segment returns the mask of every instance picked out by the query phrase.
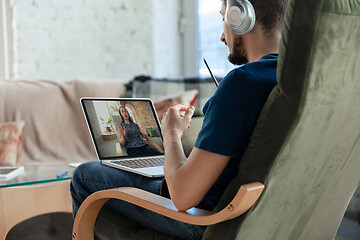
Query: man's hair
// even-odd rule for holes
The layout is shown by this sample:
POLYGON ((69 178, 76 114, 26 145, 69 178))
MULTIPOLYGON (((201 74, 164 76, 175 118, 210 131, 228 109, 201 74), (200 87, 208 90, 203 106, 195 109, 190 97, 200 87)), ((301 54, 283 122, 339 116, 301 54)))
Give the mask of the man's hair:
MULTIPOLYGON (((283 20, 286 7, 288 0, 249 0, 253 6, 255 11, 256 16, 256 20, 262 27, 266 32, 272 32, 273 30, 277 30, 281 28, 283 20)), ((227 4, 227 0, 224 0, 226 4, 227 4)))

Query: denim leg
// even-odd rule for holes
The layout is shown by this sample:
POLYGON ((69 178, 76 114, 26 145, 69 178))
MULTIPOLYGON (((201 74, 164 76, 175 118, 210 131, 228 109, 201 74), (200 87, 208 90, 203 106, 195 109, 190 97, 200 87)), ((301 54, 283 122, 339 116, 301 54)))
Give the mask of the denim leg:
MULTIPOLYGON (((75 216, 80 205, 88 196, 97 191, 102 190, 120 187, 134 187, 142 189, 155 194, 159 194, 161 182, 162 178, 150 178, 128 172, 105 166, 96 161, 81 164, 75 169, 71 183, 71 193, 73 201, 73 215, 75 216)), ((173 236, 184 239, 200 239, 203 234, 205 227, 191 225, 174 220, 134 205, 124 202, 124 201, 112 199, 107 202, 105 206, 131 219, 136 221, 145 227, 173 236)))

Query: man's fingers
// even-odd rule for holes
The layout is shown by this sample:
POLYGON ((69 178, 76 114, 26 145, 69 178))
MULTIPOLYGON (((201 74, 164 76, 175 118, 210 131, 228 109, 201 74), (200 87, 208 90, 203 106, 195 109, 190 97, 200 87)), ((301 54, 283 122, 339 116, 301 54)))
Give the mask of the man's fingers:
POLYGON ((187 109, 184 115, 184 118, 186 118, 190 120, 191 120, 192 117, 194 113, 195 109, 192 105, 191 107, 187 108, 187 109))
POLYGON ((189 108, 187 106, 179 104, 178 104, 174 106, 169 109, 170 110, 171 109, 175 110, 179 112, 181 111, 185 111, 189 108))

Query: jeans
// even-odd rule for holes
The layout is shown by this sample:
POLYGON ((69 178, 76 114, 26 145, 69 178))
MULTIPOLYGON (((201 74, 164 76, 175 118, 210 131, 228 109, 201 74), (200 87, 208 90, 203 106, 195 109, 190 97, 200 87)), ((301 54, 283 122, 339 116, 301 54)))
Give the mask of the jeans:
MULTIPOLYGON (((97 191, 120 187, 134 187, 142 189, 155 194, 159 194, 160 192, 161 178, 150 178, 117 169, 100 164, 98 161, 90 161, 82 164, 75 169, 71 182, 70 190, 73 202, 73 216, 76 216, 78 209, 81 204, 88 196, 97 191)), ((158 214, 142 208, 120 200, 112 199, 105 204, 105 206, 137 222, 146 228, 155 230, 162 233, 182 239, 201 239, 206 227, 188 224, 177 221, 158 214)))

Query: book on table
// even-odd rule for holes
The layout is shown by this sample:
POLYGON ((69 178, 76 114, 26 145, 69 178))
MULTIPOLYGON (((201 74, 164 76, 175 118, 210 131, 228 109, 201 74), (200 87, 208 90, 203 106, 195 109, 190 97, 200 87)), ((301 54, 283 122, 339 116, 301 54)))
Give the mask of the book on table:
POLYGON ((17 167, 11 167, 8 166, 4 167, 0 167, 0 180, 8 180, 21 174, 24 172, 24 168, 23 166, 17 167))

